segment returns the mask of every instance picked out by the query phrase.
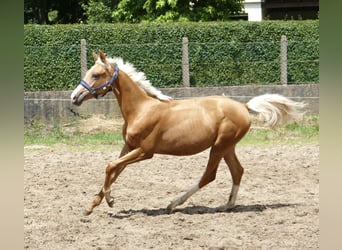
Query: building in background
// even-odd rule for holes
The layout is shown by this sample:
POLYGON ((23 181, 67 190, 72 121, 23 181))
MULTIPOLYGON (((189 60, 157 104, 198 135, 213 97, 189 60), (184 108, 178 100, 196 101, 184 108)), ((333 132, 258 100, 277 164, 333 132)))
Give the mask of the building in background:
POLYGON ((248 16, 248 21, 259 21, 263 20, 263 17, 262 12, 263 14, 262 5, 265 0, 245 0, 244 3, 244 9, 248 16))
POLYGON ((318 19, 319 9, 319 0, 244 0, 244 9, 248 16, 248 21, 274 20, 279 20, 292 19, 296 20, 313 19, 318 19))

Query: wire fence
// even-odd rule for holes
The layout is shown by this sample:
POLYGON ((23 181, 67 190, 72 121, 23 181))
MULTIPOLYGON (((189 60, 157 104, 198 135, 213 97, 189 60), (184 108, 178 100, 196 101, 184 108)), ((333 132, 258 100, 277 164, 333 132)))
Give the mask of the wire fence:
POLYGON ((120 57, 134 65, 138 70, 143 71, 155 86, 160 87, 224 86, 254 84, 286 84, 319 83, 319 41, 289 41, 283 36, 279 41, 253 42, 226 41, 213 43, 200 43, 183 38, 179 43, 170 43, 114 44, 93 44, 81 39, 79 44, 66 45, 58 44, 39 46, 25 46, 24 67, 24 83, 25 91, 34 90, 68 90, 74 88, 88 68, 92 66, 94 62, 91 53, 100 49, 105 52, 107 56, 120 57))

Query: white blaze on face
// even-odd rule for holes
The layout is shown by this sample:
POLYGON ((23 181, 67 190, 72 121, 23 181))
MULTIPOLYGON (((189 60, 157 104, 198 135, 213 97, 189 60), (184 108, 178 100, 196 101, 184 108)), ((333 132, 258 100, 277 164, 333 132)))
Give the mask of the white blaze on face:
POLYGON ((74 100, 78 92, 82 90, 83 89, 85 88, 80 84, 79 84, 74 90, 71 95, 71 100, 74 100))
MULTIPOLYGON (((83 89, 85 89, 80 83, 74 90, 71 95, 71 100, 74 100, 75 96, 76 98, 77 93, 83 89)), ((106 64, 105 63, 101 61, 100 57, 99 57, 96 62, 95 64, 99 64, 105 67, 106 67, 106 64)), ((85 79, 89 78, 89 74, 91 74, 88 72, 92 72, 92 71, 95 66, 94 64, 92 67, 92 68, 89 69, 86 74, 84 78, 85 79)))

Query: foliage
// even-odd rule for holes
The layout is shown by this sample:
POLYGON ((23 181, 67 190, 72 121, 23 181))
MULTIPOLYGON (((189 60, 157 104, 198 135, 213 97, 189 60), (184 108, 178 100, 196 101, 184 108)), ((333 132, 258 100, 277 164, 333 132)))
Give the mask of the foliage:
POLYGON ((188 37, 189 41, 190 75, 190 86, 213 86, 251 84, 274 84, 279 83, 280 75, 279 56, 281 35, 286 35, 288 40, 288 78, 290 83, 318 83, 319 35, 319 21, 273 21, 255 22, 233 21, 235 22, 179 23, 104 24, 90 25, 24 25, 24 91, 45 90, 71 90, 80 82, 80 41, 83 37, 87 42, 87 63, 89 68, 93 64, 92 51, 102 50, 109 56, 119 56, 135 65, 139 71, 143 71, 156 87, 169 87, 182 86, 182 37, 188 37))
POLYGON ((101 1, 97 0, 89 0, 88 4, 82 4, 82 8, 83 8, 87 17, 87 23, 91 24, 98 23, 108 23, 112 22, 112 11, 110 6, 112 1, 110 0, 101 1))
POLYGON ((240 12, 242 8, 242 0, 212 0, 202 1, 196 0, 190 1, 168 0, 121 0, 117 1, 109 0, 73 0, 63 1, 41 0, 25 0, 24 9, 24 20, 25 24, 31 23, 46 24, 60 24, 79 23, 81 22, 91 24, 96 23, 129 22, 138 22, 146 20, 153 21, 209 21, 228 20, 232 14, 240 12))
POLYGON ((143 0, 139 1, 131 0, 122 0, 114 10, 113 15, 114 19, 119 22, 139 22, 144 20, 161 22, 178 21, 218 21, 229 20, 232 14, 236 14, 242 11, 242 0, 213 0, 201 1, 197 0, 191 1, 167 0, 143 0))
POLYGON ((24 24, 35 23, 39 24, 72 23, 80 23, 83 19, 83 11, 81 6, 89 0, 72 0, 64 1, 42 0, 24 0, 24 24))

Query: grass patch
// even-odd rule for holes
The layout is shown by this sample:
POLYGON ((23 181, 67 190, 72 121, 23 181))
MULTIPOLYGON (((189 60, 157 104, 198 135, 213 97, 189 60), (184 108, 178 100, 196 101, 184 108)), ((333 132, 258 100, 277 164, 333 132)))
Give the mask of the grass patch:
POLYGON ((293 123, 277 129, 275 130, 263 128, 256 128, 252 127, 245 137, 241 140, 240 145, 258 145, 262 144, 266 145, 275 144, 305 144, 318 143, 319 135, 319 122, 317 116, 308 116, 302 121, 293 123))
MULTIPOLYGON (((32 122, 29 124, 25 125, 24 144, 26 146, 34 145, 51 146, 51 147, 63 144, 64 145, 79 148, 79 147, 94 148, 110 146, 109 149, 112 150, 116 147, 120 148, 123 144, 121 132, 117 131, 95 130, 95 132, 85 133, 80 132, 76 124, 71 132, 60 126, 54 126, 50 127, 36 122, 32 122)), ((241 141, 238 145, 255 145, 300 144, 307 144, 318 143, 319 131, 319 124, 317 116, 311 116, 305 118, 303 121, 294 123, 275 130, 263 128, 258 128, 252 127, 245 137, 241 141)))
POLYGON ((34 145, 53 146, 63 144, 67 146, 86 147, 91 147, 112 145, 116 145, 121 146, 123 142, 121 133, 117 132, 113 132, 101 130, 95 132, 87 133, 81 133, 77 127, 71 132, 62 127, 57 125, 50 127, 40 123, 33 122, 30 124, 25 126, 24 133, 24 145, 27 146, 34 145))

